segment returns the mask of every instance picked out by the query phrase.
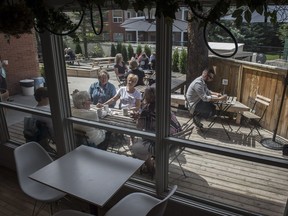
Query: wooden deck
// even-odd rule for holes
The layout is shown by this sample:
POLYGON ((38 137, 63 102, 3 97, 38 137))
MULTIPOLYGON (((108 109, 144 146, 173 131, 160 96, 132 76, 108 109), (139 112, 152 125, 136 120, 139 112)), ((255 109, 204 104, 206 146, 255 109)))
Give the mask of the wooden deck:
MULTIPOLYGON (((184 152, 179 157, 186 174, 187 178, 184 177, 177 161, 173 162, 170 166, 169 175, 169 180, 170 184, 177 184, 180 191, 190 194, 196 197, 209 199, 214 202, 224 203, 232 206, 263 215, 276 216, 283 215, 288 193, 287 181, 288 177, 287 169, 273 167, 261 164, 200 151, 186 148, 184 152)), ((247 128, 242 128, 240 133, 235 133, 239 125, 231 123, 233 131, 229 132, 232 140, 229 140, 220 124, 216 123, 214 127, 209 130, 207 134, 204 134, 200 131, 194 130, 190 139, 197 141, 239 150, 283 158, 282 151, 277 151, 268 149, 262 146, 259 142, 261 138, 256 133, 246 140, 246 134, 249 132, 247 128)), ((9 126, 10 138, 23 143, 23 122, 9 126)), ((273 137, 270 131, 260 130, 262 137, 273 137)), ((182 124, 187 121, 187 117, 180 113, 177 117, 182 124)), ((148 176, 138 174, 138 177, 149 180, 148 176)), ((204 126, 207 126, 208 122, 204 122, 204 126)), ((288 143, 285 139, 284 142, 288 143)))

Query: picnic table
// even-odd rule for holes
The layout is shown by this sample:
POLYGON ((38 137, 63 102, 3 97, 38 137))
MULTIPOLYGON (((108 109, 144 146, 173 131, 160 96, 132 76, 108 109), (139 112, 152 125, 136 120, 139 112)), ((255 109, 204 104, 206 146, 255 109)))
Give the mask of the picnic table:
MULTIPOLYGON (((184 88, 186 84, 186 75, 184 75, 177 77, 173 77, 171 80, 171 92, 175 92, 176 91, 179 89, 181 89, 180 91, 183 95, 184 91, 184 88)), ((148 85, 141 85, 134 87, 139 91, 143 93, 145 90, 147 86, 148 85)))
POLYGON ((113 64, 114 66, 114 63, 115 57, 102 57, 100 58, 90 58, 93 62, 93 66, 99 66, 101 68, 104 66, 108 67, 107 68, 113 64))

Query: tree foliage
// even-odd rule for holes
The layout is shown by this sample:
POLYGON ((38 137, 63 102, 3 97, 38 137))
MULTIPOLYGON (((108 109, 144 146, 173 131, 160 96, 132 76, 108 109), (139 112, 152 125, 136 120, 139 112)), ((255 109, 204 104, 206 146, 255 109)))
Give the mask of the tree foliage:
MULTIPOLYGON (((143 11, 146 9, 156 8, 155 17, 161 17, 162 15, 169 20, 176 19, 176 13, 180 10, 183 5, 187 5, 193 13, 195 19, 202 23, 211 23, 219 21, 221 17, 231 12, 230 10, 233 5, 232 17, 234 17, 236 25, 240 26, 244 20, 250 24, 252 13, 255 11, 269 19, 273 23, 277 22, 277 12, 283 9, 280 5, 287 5, 287 0, 273 0, 269 1, 263 0, 220 0, 213 2, 209 10, 207 10, 207 2, 200 0, 191 0, 177 1, 169 0, 165 1, 153 0, 138 1, 124 0, 112 0, 111 5, 115 8, 119 8, 126 11, 129 8, 134 8, 135 11, 143 11), (275 9, 271 11, 267 11, 267 6, 272 3, 276 5, 275 9)), ((59 34, 62 32, 68 32, 79 27, 72 18, 67 15, 67 5, 60 7, 53 7, 44 0, 23 0, 19 1, 1 1, 0 6, 0 32, 10 36, 20 37, 20 34, 27 33, 31 33, 33 26, 40 30, 47 30, 59 34)), ((89 11, 92 6, 107 7, 107 1, 103 0, 78 0, 79 6, 78 12, 89 11)))
POLYGON ((111 47, 110 56, 112 57, 116 56, 117 52, 114 44, 112 42, 111 47))
POLYGON ((187 66, 187 62, 188 58, 187 57, 187 53, 186 49, 183 48, 180 53, 179 60, 179 66, 178 66, 180 71, 182 74, 186 74, 187 72, 188 67, 187 66))
POLYGON ((142 48, 141 44, 138 44, 137 49, 136 47, 136 52, 137 56, 140 56, 142 52, 142 48))
POLYGON ((117 53, 121 53, 122 51, 122 43, 120 43, 118 42, 116 46, 116 51, 117 53))
POLYGON ((146 44, 145 43, 144 50, 144 51, 149 58, 151 54, 151 48, 146 44))
POLYGON ((178 63, 179 65, 179 52, 178 48, 175 48, 175 49, 172 56, 172 71, 175 72, 179 72, 178 63))
POLYGON ((76 43, 75 50, 75 54, 82 54, 82 49, 80 45, 80 43, 76 43))
POLYGON ((128 62, 128 55, 126 47, 123 43, 122 45, 122 49, 121 52, 123 57, 123 61, 126 62, 128 62))
POLYGON ((131 59, 134 55, 134 50, 131 44, 128 44, 127 50, 128 52, 128 58, 131 59))

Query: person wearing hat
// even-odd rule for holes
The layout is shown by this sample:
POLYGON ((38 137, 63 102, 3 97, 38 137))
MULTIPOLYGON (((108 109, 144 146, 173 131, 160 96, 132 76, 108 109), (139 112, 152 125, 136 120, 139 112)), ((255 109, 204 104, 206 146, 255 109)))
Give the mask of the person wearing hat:
POLYGON ((126 75, 127 78, 129 74, 134 74, 138 76, 138 81, 136 85, 135 86, 141 85, 145 85, 144 83, 144 79, 145 75, 144 71, 138 67, 138 63, 137 60, 131 60, 129 66, 130 69, 129 70, 127 74, 126 75))

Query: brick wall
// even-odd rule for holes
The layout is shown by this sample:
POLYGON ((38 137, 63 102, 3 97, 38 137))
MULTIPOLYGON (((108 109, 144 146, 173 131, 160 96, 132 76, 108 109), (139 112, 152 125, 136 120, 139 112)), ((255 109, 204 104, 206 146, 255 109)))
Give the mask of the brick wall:
POLYGON ((29 79, 40 76, 38 59, 36 38, 34 34, 23 34, 18 40, 14 37, 10 37, 10 42, 9 44, 3 34, 0 34, 0 54, 3 60, 8 60, 8 66, 6 66, 7 80, 8 88, 10 95, 19 94, 21 93, 21 88, 18 81, 25 79, 29 79))

